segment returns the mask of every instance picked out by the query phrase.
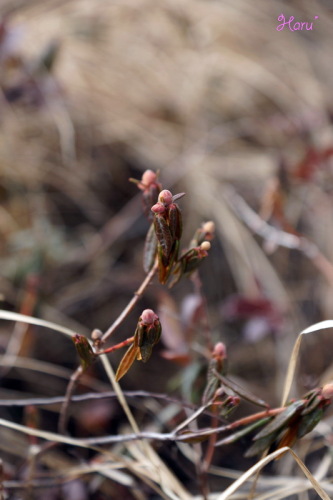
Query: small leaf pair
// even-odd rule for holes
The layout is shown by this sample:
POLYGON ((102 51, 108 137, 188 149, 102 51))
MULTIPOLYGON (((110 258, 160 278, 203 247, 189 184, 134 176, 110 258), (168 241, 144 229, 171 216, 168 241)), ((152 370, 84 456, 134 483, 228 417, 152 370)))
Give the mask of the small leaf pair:
POLYGON ((142 360, 143 362, 147 362, 151 356, 153 347, 157 344, 160 338, 162 329, 158 316, 150 309, 145 309, 139 319, 135 332, 133 342, 123 357, 116 372, 116 380, 119 381, 127 372, 133 364, 135 360, 142 360))

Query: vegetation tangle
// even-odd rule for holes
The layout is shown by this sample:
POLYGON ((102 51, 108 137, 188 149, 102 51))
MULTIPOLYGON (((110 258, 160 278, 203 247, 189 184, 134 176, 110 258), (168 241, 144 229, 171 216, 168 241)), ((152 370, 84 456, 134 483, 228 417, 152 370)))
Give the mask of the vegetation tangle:
MULTIPOLYGON (((295 452, 291 448, 320 423, 333 395, 332 383, 311 390, 299 399, 290 399, 289 394, 293 379, 301 335, 332 325, 320 324, 302 332, 297 341, 290 362, 281 405, 272 409, 268 403, 232 381, 227 374, 227 349, 221 338, 213 344, 206 321, 206 333, 202 335, 201 351, 205 357, 205 369, 204 384, 198 382, 201 402, 195 405, 175 400, 164 394, 158 395, 144 391, 146 367, 163 335, 163 325, 157 313, 150 308, 144 309, 138 319, 133 335, 111 346, 107 345, 120 325, 125 322, 156 276, 160 284, 172 289, 183 279, 190 279, 196 289, 200 291, 199 267, 208 257, 214 235, 214 223, 210 221, 202 223, 185 249, 182 242, 183 226, 182 214, 179 202, 185 193, 175 194, 163 188, 157 174, 147 169, 140 180, 131 179, 141 192, 144 212, 149 224, 143 255, 144 280, 120 315, 105 332, 94 328, 90 338, 61 326, 31 317, 1 310, 1 318, 40 325, 71 336, 80 362, 71 377, 64 397, 5 401, 0 404, 28 407, 24 426, 1 418, 1 426, 25 435, 29 443, 29 453, 24 465, 24 478, 9 482, 3 469, 1 499, 12 498, 7 491, 25 490, 24 498, 40 498, 38 491, 47 491, 48 486, 62 485, 71 481, 87 491, 92 488, 90 476, 100 477, 95 491, 100 491, 101 482, 109 480, 118 485, 121 491, 131 491, 129 498, 156 498, 187 499, 192 497, 176 474, 159 455, 158 450, 162 443, 171 443, 177 451, 195 464, 197 474, 196 483, 201 498, 231 499, 237 490, 244 494, 236 498, 257 498, 255 489, 261 485, 260 470, 267 464, 288 453, 294 458, 309 482, 298 483, 301 491, 313 488, 322 499, 329 499, 328 495, 295 452), (91 437, 71 436, 68 426, 71 408, 75 401, 89 399, 92 408, 96 401, 112 397, 117 398, 127 418, 129 428, 122 428, 118 433, 91 437), (240 442, 245 443, 243 451, 246 458, 257 457, 253 466, 228 485, 224 491, 214 491, 210 480, 216 470, 214 455, 219 448, 240 442), (159 423, 140 426, 134 417, 128 401, 136 396, 148 399, 154 416, 154 397, 170 403, 169 416, 159 423), (76 395, 75 391, 82 379, 100 359, 113 387, 113 392, 101 392, 76 395), (50 456, 50 463, 56 460, 56 450, 61 447, 69 447, 71 457, 75 455, 77 448, 85 449, 87 454, 74 465, 71 459, 67 473, 58 474, 45 458, 50 456), (38 425, 38 408, 59 403, 58 433, 44 430, 38 425), (140 393, 122 392, 119 382, 129 371, 137 361, 143 363, 139 371, 143 389, 140 393), (239 418, 234 418, 237 409, 245 400, 259 409, 239 418), (125 349, 115 374, 111 366, 113 353, 125 349), (244 486, 251 477, 253 482, 250 490, 244 486)), ((88 493, 81 492, 76 498, 88 498, 88 493)), ((203 307, 201 314, 206 315, 203 307)))

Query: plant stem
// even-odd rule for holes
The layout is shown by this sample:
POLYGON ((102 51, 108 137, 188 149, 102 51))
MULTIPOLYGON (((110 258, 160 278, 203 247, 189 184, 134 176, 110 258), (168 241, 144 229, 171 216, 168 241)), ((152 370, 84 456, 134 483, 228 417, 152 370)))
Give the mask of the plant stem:
POLYGON ((73 373, 70 378, 70 380, 66 390, 65 398, 60 411, 59 421, 58 426, 58 430, 60 434, 66 434, 66 429, 68 417, 68 409, 71 399, 74 390, 77 383, 83 372, 83 368, 80 364, 77 369, 73 373))
POLYGON ((97 352, 98 355, 103 354, 107 354, 112 352, 123 347, 124 347, 133 342, 135 337, 133 336, 109 348, 97 352))
MULTIPOLYGON (((210 436, 207 447, 205 456, 204 458, 203 469, 207 477, 207 473, 212 461, 215 449, 215 445, 217 440, 217 433, 215 433, 210 436)), ((218 419, 216 413, 215 413, 215 415, 211 417, 211 428, 217 428, 218 424, 218 419)), ((215 412, 218 410, 216 409, 215 408, 215 412)))
POLYGON ((103 335, 100 340, 102 344, 107 340, 133 309, 136 304, 143 294, 145 290, 150 283, 156 272, 158 268, 158 261, 156 260, 154 265, 142 283, 139 288, 134 294, 133 298, 131 300, 122 312, 114 322, 103 335))

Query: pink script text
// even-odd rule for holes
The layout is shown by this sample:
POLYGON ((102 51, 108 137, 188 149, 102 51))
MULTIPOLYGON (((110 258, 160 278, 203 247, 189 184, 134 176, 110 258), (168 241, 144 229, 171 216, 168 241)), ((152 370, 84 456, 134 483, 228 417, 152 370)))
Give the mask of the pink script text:
MULTIPOLYGON (((282 23, 277 26, 276 30, 281 31, 285 28, 283 27, 288 26, 290 31, 297 31, 305 29, 308 30, 312 30, 313 28, 313 22, 310 23, 306 22, 294 22, 293 24, 294 18, 292 15, 287 22, 284 15, 282 14, 278 17, 278 21, 282 23)), ((318 16, 315 16, 314 20, 318 19, 318 16)))

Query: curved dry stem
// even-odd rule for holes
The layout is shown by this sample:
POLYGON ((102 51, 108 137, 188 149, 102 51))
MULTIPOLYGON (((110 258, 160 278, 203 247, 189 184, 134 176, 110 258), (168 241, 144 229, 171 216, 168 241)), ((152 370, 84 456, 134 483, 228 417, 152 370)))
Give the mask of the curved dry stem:
POLYGON ((327 320, 314 324, 300 332, 295 342, 292 353, 290 359, 286 377, 281 405, 281 406, 285 406, 291 389, 298 359, 298 355, 303 335, 310 333, 313 333, 320 330, 329 328, 333 328, 333 320, 327 320))
POLYGON ((59 419, 58 428, 60 434, 66 434, 66 429, 68 418, 68 410, 72 395, 76 385, 79 379, 83 373, 83 369, 80 364, 71 376, 70 381, 67 387, 64 401, 61 408, 60 413, 59 419))
POLYGON ((18 321, 31 324, 38 326, 42 326, 62 333, 70 337, 75 336, 77 332, 71 329, 62 326, 55 323, 18 313, 16 313, 0 309, 0 319, 12 321, 18 321))

